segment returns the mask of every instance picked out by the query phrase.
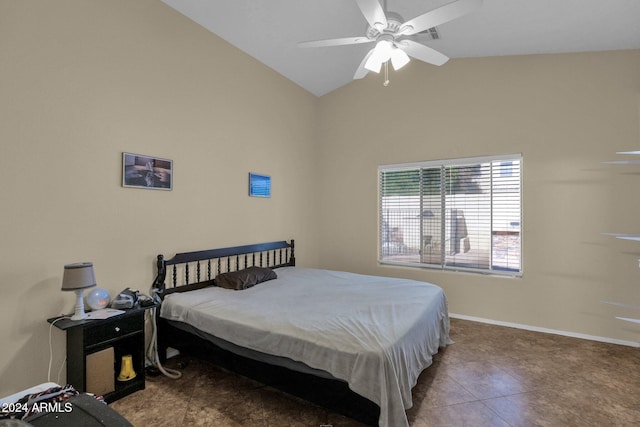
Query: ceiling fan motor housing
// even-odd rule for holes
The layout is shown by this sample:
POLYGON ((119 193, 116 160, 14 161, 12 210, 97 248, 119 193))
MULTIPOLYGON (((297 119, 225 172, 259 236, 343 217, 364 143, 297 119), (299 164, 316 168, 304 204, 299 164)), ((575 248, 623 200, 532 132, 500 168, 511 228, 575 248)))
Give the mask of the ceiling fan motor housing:
POLYGON ((387 23, 386 27, 385 27, 380 30, 367 24, 366 34, 367 38, 371 40, 376 40, 381 35, 386 34, 390 34, 395 36, 396 33, 398 33, 404 20, 398 13, 392 12, 387 12, 386 15, 387 23))

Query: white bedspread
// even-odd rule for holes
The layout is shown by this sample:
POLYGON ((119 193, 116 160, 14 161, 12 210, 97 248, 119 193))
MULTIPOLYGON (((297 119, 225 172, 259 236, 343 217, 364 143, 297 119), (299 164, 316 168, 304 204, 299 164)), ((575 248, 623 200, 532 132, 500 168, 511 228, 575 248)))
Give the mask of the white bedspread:
POLYGON ((278 278, 241 291, 212 287, 195 291, 167 295, 161 309, 161 317, 187 323, 203 331, 238 345, 269 354, 286 357, 329 372, 335 377, 347 381, 352 390, 379 405, 381 410, 379 426, 408 426, 405 409, 412 407, 411 391, 421 371, 430 365, 439 347, 449 344, 449 323, 447 303, 443 290, 432 284, 412 280, 361 275, 334 271, 288 267, 275 270, 278 278))

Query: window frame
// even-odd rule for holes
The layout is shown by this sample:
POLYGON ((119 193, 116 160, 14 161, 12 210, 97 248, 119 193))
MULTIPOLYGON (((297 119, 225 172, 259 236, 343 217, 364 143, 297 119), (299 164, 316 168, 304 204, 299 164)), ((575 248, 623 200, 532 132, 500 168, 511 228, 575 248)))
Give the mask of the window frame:
MULTIPOLYGON (((378 248, 378 264, 433 269, 441 271, 467 272, 488 275, 493 275, 513 277, 522 277, 524 270, 522 227, 523 209, 523 157, 521 153, 512 154, 462 158, 457 158, 383 165, 379 165, 377 174, 378 184, 378 248), (385 241, 383 234, 385 233, 383 207, 383 183, 382 176, 383 172, 408 171, 416 170, 420 172, 419 211, 420 220, 419 247, 424 248, 423 233, 423 221, 422 216, 424 199, 422 175, 421 170, 439 168, 443 171, 448 167, 464 167, 470 165, 476 165, 484 163, 499 163, 499 167, 505 164, 512 166, 516 165, 519 169, 518 184, 519 191, 518 196, 519 207, 518 218, 519 256, 519 269, 508 269, 496 268, 493 262, 494 250, 494 236, 497 232, 493 222, 494 210, 497 210, 496 203, 493 197, 494 191, 494 178, 505 176, 501 170, 494 170, 496 165, 490 167, 490 174, 489 181, 491 186, 490 225, 489 233, 491 237, 489 250, 490 261, 487 268, 447 265, 445 232, 447 227, 446 214, 441 216, 439 229, 440 233, 440 263, 426 262, 420 251, 420 262, 410 261, 403 261, 384 259, 384 252, 383 245, 385 241)), ((447 193, 444 176, 440 176, 440 194, 441 200, 439 206, 442 212, 446 212, 447 205, 445 201, 447 193)), ((389 231, 387 223, 387 240, 389 231)))

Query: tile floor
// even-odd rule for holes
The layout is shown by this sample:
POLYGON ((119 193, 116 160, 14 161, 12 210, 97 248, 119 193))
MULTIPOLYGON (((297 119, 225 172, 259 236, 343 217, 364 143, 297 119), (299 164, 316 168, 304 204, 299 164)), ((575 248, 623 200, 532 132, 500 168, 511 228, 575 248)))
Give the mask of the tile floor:
MULTIPOLYGON (((433 365, 422 373, 413 392, 414 406, 407 411, 411 427, 453 426, 640 426, 640 349, 453 319, 451 319, 451 337, 456 342, 435 356, 433 365)), ((358 422, 231 373, 199 360, 189 360, 181 380, 173 380, 163 377, 147 378, 147 388, 110 404, 137 427, 186 426, 362 426, 358 422)))

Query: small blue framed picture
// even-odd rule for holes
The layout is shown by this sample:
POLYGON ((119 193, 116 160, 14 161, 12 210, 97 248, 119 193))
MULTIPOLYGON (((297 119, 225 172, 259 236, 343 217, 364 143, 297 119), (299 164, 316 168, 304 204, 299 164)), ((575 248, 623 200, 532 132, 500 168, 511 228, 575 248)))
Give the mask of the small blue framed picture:
POLYGON ((259 197, 268 198, 271 196, 271 177, 267 175, 257 174, 253 173, 249 173, 249 196, 255 197, 259 197))

